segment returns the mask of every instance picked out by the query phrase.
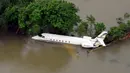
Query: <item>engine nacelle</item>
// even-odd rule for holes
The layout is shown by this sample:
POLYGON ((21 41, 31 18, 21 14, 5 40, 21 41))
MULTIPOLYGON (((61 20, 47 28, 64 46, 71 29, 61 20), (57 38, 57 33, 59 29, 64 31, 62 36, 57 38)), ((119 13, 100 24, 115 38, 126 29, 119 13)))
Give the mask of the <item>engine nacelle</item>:
POLYGON ((92 38, 87 36, 83 36, 84 39, 92 39, 92 38))
POLYGON ((92 48, 95 47, 91 44, 86 43, 82 43, 81 46, 85 48, 92 48))

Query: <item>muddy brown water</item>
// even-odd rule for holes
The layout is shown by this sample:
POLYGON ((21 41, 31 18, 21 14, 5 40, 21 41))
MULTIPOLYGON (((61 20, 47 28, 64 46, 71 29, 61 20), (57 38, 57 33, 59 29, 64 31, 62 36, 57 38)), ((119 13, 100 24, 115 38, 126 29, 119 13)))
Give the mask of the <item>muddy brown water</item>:
POLYGON ((77 54, 72 55, 73 53, 71 52, 62 45, 56 44, 51 43, 51 44, 40 41, 35 41, 31 39, 26 37, 13 35, 1 35, 0 42, 0 73, 130 73, 130 57, 129 59, 130 51, 130 44, 129 46, 130 41, 130 40, 129 40, 118 42, 109 46, 108 47, 93 51, 88 54, 87 55, 86 49, 83 49, 79 46, 74 46, 73 48, 69 48, 75 50, 79 53, 77 54), (75 55, 76 57, 73 56, 75 55))
POLYGON ((95 17, 98 22, 104 22, 108 28, 112 26, 116 26, 117 25, 116 20, 116 18, 121 17, 123 17, 124 13, 128 12, 129 14, 130 12, 130 7, 129 9, 130 5, 130 0, 66 0, 74 3, 76 4, 76 5, 80 10, 78 14, 80 15, 82 19, 85 19, 86 15, 90 15, 91 14, 95 17))

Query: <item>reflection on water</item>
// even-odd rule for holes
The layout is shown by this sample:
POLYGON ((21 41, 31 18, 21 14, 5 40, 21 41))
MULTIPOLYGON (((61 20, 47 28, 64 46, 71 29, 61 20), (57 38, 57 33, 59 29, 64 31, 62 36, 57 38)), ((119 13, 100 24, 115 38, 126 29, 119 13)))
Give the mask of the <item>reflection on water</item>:
POLYGON ((22 55, 25 55, 23 56, 27 58, 23 61, 30 65, 34 67, 36 67, 36 69, 40 67, 44 67, 43 70, 45 67, 45 71, 55 73, 55 72, 57 73, 57 68, 59 72, 60 68, 62 68, 63 65, 63 68, 65 64, 66 65, 69 60, 69 56, 66 51, 66 49, 65 51, 62 47, 58 46, 60 47, 56 47, 55 45, 50 45, 46 43, 32 40, 29 39, 25 45, 24 46, 22 53, 22 55))
POLYGON ((70 55, 71 56, 73 57, 71 58, 78 58, 78 54, 75 47, 72 45, 67 44, 63 44, 63 45, 70 55))
POLYGON ((10 35, 12 36, 9 37, 5 36, 0 39, 5 45, 6 46, 0 46, 0 72, 3 73, 33 73, 37 73, 35 72, 41 73, 45 72, 46 73, 57 73, 57 68, 59 72, 61 70, 59 69, 63 67, 69 63, 67 62, 71 60, 69 54, 68 56, 68 52, 60 46, 57 48, 52 48, 57 46, 49 44, 43 42, 35 41, 28 38, 18 37, 10 35))
POLYGON ((22 57, 26 57, 29 53, 30 52, 36 53, 39 52, 42 47, 42 44, 38 43, 36 43, 33 39, 32 41, 29 37, 28 40, 27 38, 23 48, 21 53, 22 57))

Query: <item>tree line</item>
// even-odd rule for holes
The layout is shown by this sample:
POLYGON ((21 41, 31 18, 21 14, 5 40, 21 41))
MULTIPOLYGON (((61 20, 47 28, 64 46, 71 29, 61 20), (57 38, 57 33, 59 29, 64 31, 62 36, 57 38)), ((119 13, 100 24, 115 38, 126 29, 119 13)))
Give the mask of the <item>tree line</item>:
MULTIPOLYGON (((106 30, 106 27, 104 23, 102 22, 97 22, 95 18, 92 15, 86 16, 86 20, 84 21, 80 19, 79 15, 77 15, 77 13, 79 10, 73 3, 63 0, 1 0, 0 3, 0 29, 5 31, 14 32, 18 34, 33 35, 35 35, 40 34, 44 32, 48 32, 52 33, 68 35, 73 34, 73 35, 77 34, 79 36, 90 36, 94 38, 98 35, 103 31, 106 30)), ((126 13, 125 15, 124 13, 124 17, 117 18, 117 22, 119 25, 120 26, 115 26, 110 28, 108 32, 107 38, 105 40, 107 43, 117 40, 124 37, 128 33, 130 32, 130 22, 129 17, 130 19, 130 14, 126 13)))

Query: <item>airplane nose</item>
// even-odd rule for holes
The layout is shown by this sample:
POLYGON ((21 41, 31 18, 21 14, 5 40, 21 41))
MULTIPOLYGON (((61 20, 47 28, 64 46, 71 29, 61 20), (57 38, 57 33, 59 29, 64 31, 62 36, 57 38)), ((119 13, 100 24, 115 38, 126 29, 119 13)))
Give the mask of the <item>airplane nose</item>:
POLYGON ((37 36, 33 36, 32 39, 36 39, 37 36))
POLYGON ((37 35, 38 36, 33 36, 32 39, 37 40, 41 40, 42 38, 37 35))
POLYGON ((32 37, 32 39, 35 39, 35 37, 32 37))

